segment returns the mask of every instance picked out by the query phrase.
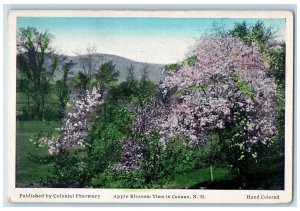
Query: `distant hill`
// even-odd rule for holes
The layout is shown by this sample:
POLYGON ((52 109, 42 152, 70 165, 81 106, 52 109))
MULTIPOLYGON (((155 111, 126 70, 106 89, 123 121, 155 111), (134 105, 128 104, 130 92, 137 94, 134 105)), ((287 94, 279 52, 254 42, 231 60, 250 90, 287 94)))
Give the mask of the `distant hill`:
MULTIPOLYGON (((97 69, 98 69, 100 65, 106 62, 111 61, 116 65, 116 69, 120 72, 119 79, 120 83, 126 79, 127 73, 127 68, 132 64, 134 67, 134 69, 135 76, 138 80, 141 76, 141 71, 147 64, 149 75, 149 79, 155 82, 159 82, 161 78, 161 71, 164 66, 163 64, 143 63, 132 60, 122 57, 114 55, 106 54, 94 54, 93 57, 93 61, 95 61, 97 69)), ((82 71, 82 66, 81 68, 79 56, 66 56, 65 63, 71 60, 75 63, 71 69, 71 75, 75 76, 79 71, 82 71)), ((62 68, 62 64, 60 64, 56 72, 55 79, 57 80, 61 78, 63 72, 62 68)))

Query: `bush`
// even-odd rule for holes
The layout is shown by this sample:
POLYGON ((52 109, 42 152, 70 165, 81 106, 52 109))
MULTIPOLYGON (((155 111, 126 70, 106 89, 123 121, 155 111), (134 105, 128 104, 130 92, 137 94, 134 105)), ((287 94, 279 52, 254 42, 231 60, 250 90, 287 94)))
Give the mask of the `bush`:
POLYGON ((96 175, 91 181, 91 185, 94 187, 109 188, 145 188, 145 185, 144 180, 142 176, 142 172, 140 171, 115 171, 107 169, 104 173, 96 175))
MULTIPOLYGON (((199 148, 190 146, 186 138, 182 136, 175 137, 166 145, 161 142, 159 133, 155 131, 151 131, 148 135, 140 135, 136 134, 134 138, 128 139, 126 140, 132 143, 127 143, 123 149, 123 164, 122 162, 123 171, 133 172, 126 175, 133 181, 137 179, 132 177, 138 176, 139 180, 141 177, 143 182, 139 184, 144 188, 161 188, 169 181, 174 179, 178 175, 195 169, 200 167, 201 150, 199 148)), ((114 174, 118 176, 118 172, 114 174)), ((125 173, 121 171, 120 174, 125 173)))

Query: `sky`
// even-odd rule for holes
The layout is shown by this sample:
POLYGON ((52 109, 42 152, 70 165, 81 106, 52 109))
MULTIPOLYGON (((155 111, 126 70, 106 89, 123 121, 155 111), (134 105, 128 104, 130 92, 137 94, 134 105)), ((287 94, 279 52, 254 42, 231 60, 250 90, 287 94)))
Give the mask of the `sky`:
POLYGON ((285 23, 285 19, 248 19, 228 18, 224 19, 214 18, 146 18, 102 17, 19 17, 17 20, 17 28, 26 27, 35 27, 41 32, 47 31, 53 35, 52 46, 60 53, 67 55, 75 55, 80 52, 84 52, 87 47, 95 46, 97 53, 113 54, 137 61, 144 62, 163 64, 175 63, 184 59, 189 50, 198 39, 204 34, 212 30, 214 23, 222 23, 226 30, 232 29, 235 23, 245 21, 250 24, 254 24, 258 20, 263 21, 266 27, 273 27, 277 32, 278 39, 284 39, 285 23))

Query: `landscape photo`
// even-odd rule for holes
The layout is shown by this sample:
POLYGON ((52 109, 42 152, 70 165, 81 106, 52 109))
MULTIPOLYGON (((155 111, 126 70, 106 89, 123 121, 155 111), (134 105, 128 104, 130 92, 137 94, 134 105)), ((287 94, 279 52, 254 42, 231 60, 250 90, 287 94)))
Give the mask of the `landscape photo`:
POLYGON ((16 162, 15 188, 40 188, 167 189, 268 190, 285 190, 285 124, 286 52, 286 18, 211 18, 133 17, 26 17, 18 16, 16 22, 16 162))

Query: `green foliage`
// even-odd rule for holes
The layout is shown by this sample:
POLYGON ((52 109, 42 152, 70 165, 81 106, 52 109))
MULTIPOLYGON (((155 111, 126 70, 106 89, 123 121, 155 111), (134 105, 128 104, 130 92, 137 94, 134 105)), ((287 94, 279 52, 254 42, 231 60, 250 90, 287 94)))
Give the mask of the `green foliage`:
POLYGON ((98 85, 98 81, 95 76, 92 76, 89 81, 87 85, 87 89, 90 90, 92 90, 92 88, 97 86, 98 85))
POLYGON ((127 81, 120 83, 120 85, 111 88, 107 97, 107 100, 117 102, 121 104, 129 104, 142 106, 147 105, 154 101, 155 100, 156 84, 151 81, 137 81, 131 80, 133 81, 127 81))
POLYGON ((107 94, 105 104, 103 107, 96 115, 93 127, 90 132, 90 137, 87 142, 87 145, 90 150, 89 153, 89 157, 92 157, 96 162, 91 161, 90 164, 95 174, 91 181, 91 185, 94 187, 132 187, 136 188, 140 187, 144 187, 144 182, 140 179, 143 179, 141 172, 115 172, 110 170, 110 168, 121 160, 122 145, 125 138, 131 136, 131 125, 134 118, 134 114, 128 111, 124 106, 131 105, 145 105, 153 101, 155 94, 155 85, 153 82, 145 80, 137 81, 132 77, 128 77, 127 81, 123 82, 117 86, 111 86, 107 94), (113 181, 118 181, 117 183, 113 181))
POLYGON ((130 103, 138 101, 136 99, 136 98, 138 90, 138 82, 136 81, 127 81, 120 83, 119 86, 113 87, 110 89, 110 93, 108 96, 108 100, 123 103, 130 103))
MULTIPOLYGON (((95 118, 93 126, 90 131, 88 139, 86 143, 89 159, 90 157, 89 165, 95 175, 91 181, 91 185, 97 187, 105 187, 110 184, 105 182, 112 181, 106 177, 117 174, 108 171, 111 166, 119 162, 120 162, 121 157, 122 144, 125 137, 130 136, 131 132, 131 126, 134 115, 122 106, 132 102, 131 100, 136 98, 136 92, 130 92, 137 89, 131 90, 133 84, 137 86, 138 82, 125 82, 117 86, 111 87, 107 95, 107 99, 103 108, 98 111, 94 118, 95 118)), ((118 175, 118 177, 126 178, 129 176, 123 175, 118 175)))
POLYGON ((167 170, 169 175, 172 175, 173 179, 177 174, 179 174, 190 171, 194 169, 200 168, 204 166, 205 164, 201 161, 202 149, 199 147, 189 145, 187 140, 186 137, 180 136, 175 136, 165 148, 164 155, 165 153, 165 158, 164 163, 165 167, 167 170))
MULTIPOLYGON (((272 163, 273 168, 269 171, 267 171, 266 177, 271 178, 269 174, 277 174, 279 178, 284 178, 284 171, 285 139, 285 83, 285 49, 273 50, 271 56, 271 68, 274 70, 275 74, 277 89, 276 87, 277 109, 277 123, 278 133, 277 138, 273 144, 273 146, 270 146, 270 152, 266 158, 268 162, 272 163)), ((275 181, 268 180, 270 183, 275 181)), ((279 185, 279 186, 283 187, 283 184, 279 185)))
POLYGON ((179 69, 182 65, 186 66, 191 67, 195 65, 197 59, 196 56, 192 56, 188 58, 187 58, 182 61, 178 63, 168 64, 164 66, 164 72, 169 75, 171 75, 179 69))
POLYGON ((75 188, 86 187, 90 179, 90 175, 89 170, 87 167, 87 158, 82 150, 78 149, 74 149, 72 150, 66 150, 62 151, 59 155, 50 157, 48 156, 41 162, 52 162, 53 164, 49 170, 48 175, 45 177, 40 179, 39 183, 40 183, 48 187, 71 188, 69 187, 75 188))
MULTIPOLYGON (((196 168, 200 168, 199 161, 201 151, 197 148, 190 146, 187 142, 186 138, 179 136, 171 140, 170 144, 164 145, 160 142, 160 137, 158 133, 153 130, 149 135, 140 137, 136 137, 142 140, 143 150, 141 162, 141 167, 138 171, 134 171, 129 173, 125 172, 115 173, 115 180, 120 180, 126 176, 126 181, 132 184, 134 184, 140 188, 160 188, 164 187, 167 182, 171 180, 174 180, 177 175, 180 174, 191 171, 196 168)), ((127 187, 127 182, 126 184, 122 187, 127 187)))
POLYGON ((96 78, 99 82, 101 87, 103 87, 103 89, 106 89, 111 87, 115 85, 116 85, 117 79, 119 75, 119 72, 116 70, 115 65, 112 61, 110 61, 101 65, 98 71, 95 76, 96 76, 96 78))
POLYGON ((120 161, 121 152, 123 140, 125 137, 129 135, 131 123, 133 119, 133 115, 125 109, 119 106, 115 106, 112 104, 107 104, 96 114, 94 124, 90 131, 89 136, 86 142, 86 146, 88 154, 90 160, 88 164, 92 170, 94 174, 98 174, 103 172, 112 164, 116 163, 120 161))
POLYGON ((108 170, 104 172, 104 173, 96 175, 91 181, 91 185, 94 187, 109 188, 144 188, 144 182, 141 171, 116 171, 108 170))
POLYGON ((248 25, 246 21, 245 21, 241 23, 236 23, 234 27, 230 32, 231 35, 234 36, 238 37, 247 44, 250 44, 254 42, 258 42, 261 47, 265 46, 270 39, 272 38, 273 32, 271 28, 267 28, 265 27, 263 22, 259 21, 258 21, 252 26, 248 25))
MULTIPOLYGON (((241 23, 237 23, 231 33, 233 36, 237 36, 246 43, 249 44, 256 42, 259 44, 262 55, 263 54, 265 62, 270 65, 271 72, 270 73, 270 77, 275 77, 277 88, 276 86, 277 109, 277 124, 278 134, 274 141, 266 146, 260 146, 256 149, 257 153, 254 162, 250 155, 244 158, 250 157, 252 159, 248 159, 248 163, 244 163, 245 167, 247 164, 248 170, 244 173, 249 175, 245 176, 250 178, 251 177, 255 179, 253 181, 261 180, 269 184, 263 184, 270 187, 275 180, 283 180, 283 174, 284 170, 283 166, 284 160, 284 119, 285 109, 284 111, 285 103, 284 97, 285 77, 285 44, 280 44, 279 48, 270 48, 269 45, 273 39, 273 32, 271 28, 266 28, 263 23, 258 21, 255 25, 250 27, 246 22, 241 23)), ((243 93, 250 97, 252 94, 248 88, 243 85, 240 89, 243 93)), ((283 183, 278 186, 283 187, 283 183)))
POLYGON ((88 76, 82 72, 78 72, 78 74, 75 78, 74 80, 73 78, 72 84, 73 90, 78 89, 83 91, 87 90, 87 87, 89 80, 88 76))
POLYGON ((223 151, 220 138, 217 134, 213 134, 209 137, 209 141, 203 149, 201 149, 201 160, 203 163, 202 165, 206 166, 211 165, 223 165, 228 163, 224 162, 226 159, 223 152, 222 153, 222 149, 223 151))
POLYGON ((248 84, 237 77, 236 76, 234 80, 239 90, 246 96, 252 99, 254 98, 256 93, 255 92, 248 84))
POLYGON ((195 65, 197 58, 196 56, 192 56, 182 61, 181 64, 182 64, 189 67, 193 67, 195 65))
POLYGON ((188 93, 194 91, 201 91, 205 92, 206 87, 204 86, 199 86, 194 85, 190 86, 186 88, 180 90, 176 90, 175 94, 176 96, 180 96, 186 93, 188 93))
MULTIPOLYGON (((61 113, 59 102, 55 89, 54 91, 54 86, 50 85, 52 86, 51 91, 52 92, 48 95, 48 99, 45 105, 45 109, 44 116, 46 120, 51 121, 58 121, 62 118, 61 113)), ((17 92, 17 101, 16 105, 17 113, 17 118, 20 120, 28 120, 39 119, 35 117, 34 111, 31 106, 32 106, 31 102, 28 110, 26 93, 22 92, 17 92)))
POLYGON ((229 32, 233 36, 239 37, 242 41, 249 45, 250 45, 255 42, 259 44, 261 52, 263 56, 266 63, 270 63, 270 52, 269 43, 273 38, 273 33, 274 33, 271 27, 267 28, 262 21, 257 21, 253 26, 249 26, 245 21, 241 23, 236 23, 234 29, 229 32))
POLYGON ((50 82, 54 75, 56 69, 58 65, 58 57, 50 52, 50 46, 49 46, 52 36, 48 32, 40 33, 36 28, 30 27, 25 28, 20 28, 18 32, 17 41, 17 46, 18 52, 17 59, 18 67, 20 72, 21 78, 25 79, 27 84, 22 87, 25 92, 27 96, 27 106, 26 110, 32 113, 34 119, 45 120, 46 104, 48 95, 50 94, 51 86, 50 82), (50 62, 50 67, 47 67, 45 63, 47 57, 50 62))
POLYGON ((149 81, 140 81, 142 82, 138 83, 136 95, 136 97, 133 102, 133 103, 137 103, 136 102, 141 106, 143 106, 147 105, 155 100, 155 94, 156 86, 153 82, 149 81))
POLYGON ((164 69, 165 73, 168 73, 166 74, 171 75, 179 69, 180 65, 176 63, 172 64, 168 64, 164 66, 164 69))
POLYGON ((267 145, 260 143, 250 148, 245 140, 245 137, 237 132, 247 124, 247 118, 241 114, 234 124, 228 125, 223 129, 219 129, 212 134, 209 144, 204 148, 203 159, 207 164, 210 163, 214 165, 224 165, 231 166, 231 172, 240 182, 240 188, 248 189, 264 187, 268 189, 272 188, 279 189, 283 187, 280 181, 283 181, 283 175, 281 175, 283 166, 282 156, 279 154, 280 142, 274 142, 274 140, 269 141, 267 145))
POLYGON ((166 179, 167 176, 172 176, 167 174, 167 169, 163 167, 165 167, 164 163, 164 159, 162 156, 166 155, 163 153, 164 149, 159 140, 159 134, 155 132, 151 132, 149 136, 144 137, 143 141, 142 142, 144 151, 143 149, 142 161, 141 170, 143 175, 144 181, 146 188, 157 187, 155 186, 160 187, 165 182, 162 180, 166 179))
POLYGON ((62 117, 65 111, 66 106, 69 99, 69 90, 67 82, 69 73, 71 68, 73 65, 73 64, 72 60, 63 65, 63 72, 64 70, 63 74, 62 79, 57 81, 56 84, 57 90, 57 94, 59 99, 59 103, 61 112, 61 115, 62 117))
POLYGON ((245 20, 244 22, 240 23, 236 23, 234 28, 231 32, 232 35, 238 37, 243 41, 248 44, 249 44, 251 35, 250 34, 250 30, 245 20))
POLYGON ((16 152, 16 185, 19 187, 29 186, 31 184, 39 184, 44 178, 49 176, 50 169, 52 164, 45 160, 40 160, 46 156, 47 156, 47 146, 43 145, 40 147, 36 147, 33 142, 29 141, 35 139, 37 134, 53 133, 53 129, 59 126, 59 122, 41 121, 17 121, 16 152))

